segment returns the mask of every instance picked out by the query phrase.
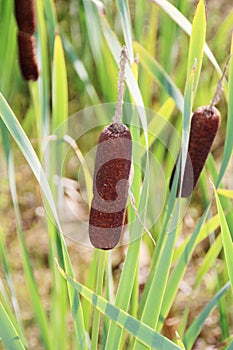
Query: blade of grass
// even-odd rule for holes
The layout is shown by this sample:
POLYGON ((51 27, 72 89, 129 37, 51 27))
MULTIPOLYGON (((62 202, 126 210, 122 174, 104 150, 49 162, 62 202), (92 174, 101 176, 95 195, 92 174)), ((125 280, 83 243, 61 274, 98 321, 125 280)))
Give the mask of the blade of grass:
POLYGON ((230 232, 223 210, 217 191, 215 189, 215 197, 220 221, 221 233, 224 251, 226 262, 227 269, 230 281, 231 281, 231 287, 233 291, 233 243, 232 241, 233 233, 230 232))
POLYGON ((165 90, 169 96, 173 98, 177 105, 177 106, 182 113, 183 111, 183 105, 184 105, 182 93, 180 91, 176 86, 169 76, 161 66, 143 47, 143 46, 136 42, 134 42, 133 45, 134 49, 136 53, 139 53, 140 57, 140 62, 145 68, 160 84, 165 90))
MULTIPOLYGON (((12 29, 13 28, 9 25, 13 16, 12 11, 12 4, 11 2, 7 2, 1 1, 1 5, 0 18, 1 18, 0 23, 0 27, 1 33, 5 33, 7 40, 1 40, 0 43, 0 52, 2 53, 0 56, 0 66, 4 68, 4 64, 6 61, 6 57, 7 47, 9 43, 9 33, 12 29)), ((0 70, 0 80, 2 80, 2 75, 4 72, 4 70, 0 70)), ((2 85, 1 83, 1 87, 2 89, 2 85)), ((5 37, 1 38, 4 39, 4 38, 5 37)))
MULTIPOLYGON (((144 21, 148 16, 148 27, 146 31, 142 29, 140 37, 136 36, 136 40, 139 42, 144 43, 144 47, 147 51, 151 53, 153 57, 156 57, 157 50, 157 46, 159 41, 158 38, 159 16, 159 8, 155 6, 151 7, 150 4, 145 2, 146 6, 150 6, 150 10, 147 9, 147 14, 144 15, 144 21)), ((145 71, 143 74, 140 74, 140 78, 139 85, 143 87, 142 92, 143 99, 145 106, 151 106, 151 102, 153 101, 153 77, 150 73, 145 71)), ((138 27, 138 15, 135 20, 135 27, 138 27)), ((141 2, 140 4, 141 8, 142 6, 141 2)), ((140 61, 140 56, 139 59, 140 61)))
MULTIPOLYGON (((156 329, 158 321, 164 295, 165 290, 171 265, 174 247, 178 226, 180 206, 179 201, 174 211, 174 215, 172 219, 172 226, 174 225, 175 229, 174 229, 166 235, 164 245, 162 250, 160 253, 158 261, 156 265, 156 269, 154 272, 154 276, 152 280, 145 304, 143 310, 141 317, 141 321, 156 329), (150 311, 153 310, 153 313, 150 311)), ((136 341, 133 350, 146 349, 148 348, 136 341)))
POLYGON ((0 340, 4 345, 6 349, 17 350, 25 350, 25 348, 23 345, 23 343, 15 329, 2 304, 0 300, 0 316, 1 314, 0 321, 0 340))
POLYGON ((192 70, 194 63, 196 59, 196 67, 194 80, 193 85, 194 97, 195 97, 200 75, 202 65, 204 49, 206 30, 206 13, 205 4, 204 0, 199 0, 197 6, 196 10, 192 24, 192 29, 190 39, 190 44, 187 71, 189 75, 192 70))
MULTIPOLYGON (((181 29, 190 36, 191 35, 192 27, 191 23, 186 18, 173 4, 166 0, 151 0, 159 6, 172 18, 174 22, 176 22, 181 29)), ((213 54, 206 43, 205 43, 204 47, 204 51, 208 58, 215 68, 219 74, 220 77, 222 73, 220 68, 213 54)))
POLYGON ((193 251, 196 245, 196 242, 201 229, 205 221, 209 210, 210 204, 206 209, 198 223, 192 235, 182 253, 175 267, 172 272, 167 284, 162 306, 161 311, 159 322, 157 329, 159 331, 161 331, 162 326, 167 316, 173 302, 176 294, 179 287, 180 282, 185 272, 193 251))
POLYGON ((41 186, 41 188, 49 204, 54 218, 60 229, 59 220, 57 214, 51 191, 45 175, 42 169, 41 165, 35 152, 30 142, 17 119, 14 114, 7 102, 0 92, 0 115, 4 123, 8 129, 15 141, 18 145, 22 153, 29 164, 37 180, 41 186))
MULTIPOLYGON (((0 115, 4 123, 8 129, 28 163, 41 187, 42 192, 47 200, 46 211, 54 220, 59 230, 59 234, 56 238, 60 240, 60 246, 62 246, 62 250, 66 272, 73 276, 73 270, 63 237, 61 228, 52 194, 47 179, 36 154, 31 144, 21 126, 7 102, 0 93, 0 115)), ((87 349, 86 337, 83 319, 82 307, 77 293, 76 293, 68 286, 69 297, 74 323, 75 330, 78 343, 82 349, 87 349)))
MULTIPOLYGON (((63 48, 61 38, 59 34, 55 34, 54 46, 53 69, 52 93, 52 113, 53 111, 52 126, 53 130, 54 130, 61 126, 68 117, 68 88, 67 79, 66 66, 63 48)), ((65 134, 63 132, 62 136, 65 134)))
POLYGON ((3 232, 1 228, 0 230, 0 256, 2 263, 4 273, 10 293, 10 297, 14 312, 17 322, 15 322, 13 314, 10 303, 7 296, 6 304, 7 302, 7 310, 6 310, 12 322, 19 333, 20 337, 25 345, 27 347, 28 347, 26 338, 24 332, 23 326, 21 318, 20 310, 13 281, 9 265, 5 248, 5 244, 3 236, 3 232))
MULTIPOLYGON (((204 225, 200 228, 200 232, 197 238, 197 243, 195 244, 199 244, 202 241, 212 232, 216 230, 219 226, 219 219, 218 214, 216 214, 203 224, 204 225)), ((175 251, 173 261, 175 261, 179 259, 182 253, 187 245, 189 240, 190 240, 190 237, 188 237, 175 251)))
POLYGON ((225 350, 233 350, 233 340, 227 347, 225 350))
MULTIPOLYGON (((167 125, 166 121, 169 120, 175 107, 175 103, 173 99, 172 98, 168 98, 166 102, 164 103, 156 114, 151 120, 148 125, 148 148, 150 147, 159 135, 163 128, 167 127, 167 125), (159 123, 158 121, 158 117, 156 116, 159 116, 159 123)), ((140 143, 145 146, 145 137, 143 133, 140 138, 140 143)))
POLYGON ((214 263, 216 260, 222 249, 222 239, 220 234, 215 240, 206 254, 204 258, 203 262, 198 271, 198 273, 195 282, 193 286, 194 289, 197 288, 203 278, 203 277, 214 264, 214 263))
POLYGON ((58 265, 58 268, 63 277, 69 282, 74 289, 75 289, 84 297, 90 302, 102 313, 114 321, 118 325, 126 330, 138 339, 143 343, 154 349, 162 350, 177 350, 181 348, 179 347, 155 331, 151 328, 134 318, 128 314, 123 310, 111 304, 103 298, 95 293, 66 274, 58 265))
POLYGON ((121 20, 123 31, 125 42, 128 50, 129 58, 131 65, 133 64, 134 58, 133 48, 132 43, 131 24, 129 9, 128 2, 127 0, 119 0, 117 1, 121 18, 121 20))
MULTIPOLYGON (((229 83, 228 110, 228 117, 226 131, 226 137, 224 146, 224 150, 222 160, 222 162, 216 186, 218 188, 221 182, 227 168, 231 155, 232 155, 233 145, 232 131, 233 129, 233 61, 231 58, 229 68, 229 83)), ((231 47, 231 56, 233 53, 233 36, 232 34, 231 47)))
POLYGON ((141 298, 139 310, 139 316, 140 318, 144 310, 145 304, 147 300, 147 298, 150 292, 152 282, 154 278, 154 274, 156 270, 157 264, 159 260, 160 252, 162 251, 168 230, 168 228, 169 222, 176 204, 176 197, 178 181, 178 166, 176 170, 172 187, 165 210, 165 214, 164 216, 162 225, 156 247, 153 254, 150 269, 149 275, 146 282, 141 298))
POLYGON ((0 89, 6 96, 10 97, 12 94, 13 87, 16 80, 15 78, 16 74, 15 63, 17 58, 16 37, 16 29, 15 20, 12 11, 12 2, 2 2, 2 7, 0 11, 0 27, 1 33, 3 33, 0 46, 1 57, 0 58, 0 67, 2 67, 0 74, 0 89))
MULTIPOLYGON (((109 79, 109 74, 107 65, 107 61, 103 60, 104 54, 103 37, 103 33, 101 29, 101 25, 99 15, 99 10, 96 5, 91 2, 92 1, 87 1, 83 0, 82 3, 84 8, 85 14, 85 18, 86 26, 89 42, 88 54, 90 57, 90 51, 92 52, 92 56, 96 66, 95 73, 97 75, 99 86, 100 84, 100 90, 104 97, 104 102, 112 102, 115 98, 115 94, 116 90, 114 84, 114 79, 109 79), (108 84, 105 82, 108 81, 108 84)), ((118 57, 117 64, 119 63, 120 54, 118 57)))
POLYGON ((212 299, 195 319, 186 332, 183 338, 183 342, 187 350, 191 350, 195 341, 200 333, 203 326, 207 318, 210 314, 212 310, 216 307, 220 298, 224 296, 230 286, 230 283, 227 283, 212 299))
POLYGON ((13 204, 15 212, 17 231, 19 239, 22 252, 23 265, 26 279, 29 291, 31 298, 32 305, 38 325, 39 325, 42 340, 46 349, 52 349, 50 340, 48 322, 40 296, 38 292, 38 288, 35 282, 27 248, 26 245, 23 232, 21 220, 21 216, 19 208, 16 188, 15 179, 15 175, 14 164, 12 155, 10 147, 10 143, 8 131, 1 120, 2 131, 4 135, 4 147, 6 159, 8 167, 8 174, 9 182, 13 204))
POLYGON ((51 54, 53 53, 54 41, 54 37, 56 29, 57 23, 57 17, 56 13, 55 4, 54 0, 45 0, 43 5, 46 19, 46 24, 48 28, 47 33, 48 31, 49 41, 49 45, 51 54))
MULTIPOLYGON (((103 286, 103 281, 107 255, 105 251, 98 250, 98 269, 96 281, 96 293, 100 295, 102 294, 103 286)), ((94 350, 98 348, 98 344, 100 321, 100 314, 99 312, 96 308, 94 311, 92 326, 92 327, 91 348, 89 349, 94 350)))
MULTIPOLYGON (((90 266, 89 267, 88 272, 88 276, 85 282, 85 285, 90 289, 94 290, 96 282, 97 269, 98 263, 98 253, 97 248, 94 252, 92 261, 90 266)), ((84 299, 82 302, 83 308, 84 311, 85 309, 84 318, 85 326, 87 330, 87 331, 91 330, 91 324, 92 318, 91 320, 92 312, 92 306, 88 301, 84 299)))
POLYGON ((91 101, 93 105, 101 103, 100 102, 100 100, 94 86, 93 85, 91 81, 88 73, 82 61, 78 56, 73 47, 69 41, 64 34, 61 35, 65 51, 69 58, 72 63, 74 69, 80 79, 83 83, 85 87, 85 90, 89 96, 91 101))

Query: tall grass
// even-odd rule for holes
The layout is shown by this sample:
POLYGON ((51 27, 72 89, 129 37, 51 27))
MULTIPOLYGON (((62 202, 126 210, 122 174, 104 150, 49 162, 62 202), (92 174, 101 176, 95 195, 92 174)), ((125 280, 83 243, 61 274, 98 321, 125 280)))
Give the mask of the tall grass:
POLYGON ((188 147, 191 114, 195 107, 209 104, 228 56, 233 53, 232 28, 232 10, 223 14, 201 0, 189 7, 186 1, 157 0, 140 2, 126 1, 74 1, 60 2, 36 0, 37 29, 36 33, 37 53, 40 75, 38 82, 25 83, 19 70, 13 0, 8 1, 0 0, 0 91, 1 163, 3 168, 1 181, 2 193, 7 193, 7 202, 3 195, 0 204, 3 219, 0 225, 0 341, 6 349, 164 349, 197 349, 218 346, 224 349, 232 349, 232 292, 233 220, 231 178, 229 174, 232 165, 233 77, 233 61, 230 62, 219 107, 222 115, 221 130, 191 199, 176 198, 178 171, 169 191, 169 179, 182 144, 181 178, 188 147), (129 201, 127 209, 128 224, 121 245, 110 252, 97 251, 88 244, 88 218, 83 209, 91 199, 91 177, 98 136, 104 125, 111 123, 117 96, 117 73, 121 47, 124 42, 128 46, 129 62, 126 68, 126 90, 124 99, 123 120, 130 128, 133 140, 133 158, 134 170, 130 193, 134 205, 129 201), (43 211, 44 218, 36 226, 33 221, 36 214, 30 216, 30 231, 25 226, 25 207, 21 202, 28 185, 43 211), (62 186, 69 176, 75 180, 74 199, 68 213, 78 212, 74 226, 63 223, 68 201, 62 186), (38 266, 49 273, 47 296, 40 291, 44 281, 38 278, 38 266), (43 261, 42 243, 38 234, 38 225, 46 234, 46 262, 43 261), (22 270, 24 286, 17 284, 17 264, 22 270), (89 255, 84 267, 79 265, 80 257, 85 251, 89 255), (29 237, 33 240, 38 256, 32 254, 28 242, 29 237), (30 320, 25 320, 25 303, 30 310, 30 320), (11 251, 11 240, 17 246, 18 256, 11 251), (117 256, 118 277, 112 267, 117 256), (145 230, 145 226, 149 229, 156 245, 145 230), (7 212, 12 222, 10 226, 5 217, 7 212), (212 314, 215 327, 210 327, 212 314), (27 176, 28 166, 32 172, 27 176), (143 265, 146 256, 148 263, 143 265))

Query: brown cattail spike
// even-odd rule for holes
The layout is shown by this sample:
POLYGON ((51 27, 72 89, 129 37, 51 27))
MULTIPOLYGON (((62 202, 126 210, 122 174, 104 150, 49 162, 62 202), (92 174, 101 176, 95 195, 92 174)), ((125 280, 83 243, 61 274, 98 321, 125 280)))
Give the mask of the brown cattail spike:
MULTIPOLYGON (((181 197, 189 197, 191 194, 197 182, 211 148, 213 142, 218 130, 220 124, 221 118, 220 112, 214 107, 219 101, 222 85, 228 66, 229 62, 232 57, 232 53, 228 58, 221 77, 219 81, 213 98, 209 106, 203 106, 196 109, 193 114, 191 122, 190 135, 187 159, 186 159, 181 193, 181 197)), ((176 167, 175 166, 172 173, 169 186, 171 189, 175 173, 176 167)), ((179 182, 177 195, 178 197, 180 186, 180 179, 179 182)))
POLYGON ((35 7, 34 0, 15 0, 15 15, 17 23, 19 30, 24 32, 27 33, 33 34, 34 33, 36 28, 35 7))
POLYGON ((107 127, 101 132, 98 143, 94 174, 93 195, 89 220, 89 233, 90 239, 94 247, 106 250, 111 249, 118 244, 124 223, 128 193, 131 164, 132 148, 132 141, 129 129, 121 122, 125 72, 125 67, 127 60, 127 48, 123 46, 121 54, 121 58, 119 71, 118 92, 118 99, 115 113, 112 124, 107 127))
MULTIPOLYGON (((220 124, 221 116, 219 111, 214 107, 210 108, 209 106, 203 106, 196 109, 193 114, 191 122, 190 137, 189 141, 188 154, 185 165, 184 175, 182 184, 181 197, 188 197, 192 194, 193 190, 196 185, 209 153, 220 124)), ((170 182, 170 188, 171 188, 175 172, 175 167, 174 167, 170 182)), ((177 196, 179 192, 179 188, 177 194, 177 196)))
POLYGON ((38 67, 35 52, 35 39, 33 33, 35 32, 36 26, 35 5, 34 0, 15 0, 15 15, 19 31, 18 32, 18 50, 19 62, 22 74, 25 80, 38 80, 39 75, 38 67))
POLYGON ((22 73, 23 76, 25 80, 37 80, 39 75, 37 63, 35 56, 35 41, 34 37, 27 33, 19 31, 18 34, 18 43, 19 57, 19 61, 22 73))
POLYGON ((89 223, 89 233, 92 244, 97 248, 106 250, 111 249, 116 246, 120 238, 124 223, 129 185, 129 179, 131 166, 132 144, 131 135, 129 129, 121 123, 114 123, 102 130, 99 140, 97 149, 94 176, 93 192, 94 196, 92 202, 89 223))

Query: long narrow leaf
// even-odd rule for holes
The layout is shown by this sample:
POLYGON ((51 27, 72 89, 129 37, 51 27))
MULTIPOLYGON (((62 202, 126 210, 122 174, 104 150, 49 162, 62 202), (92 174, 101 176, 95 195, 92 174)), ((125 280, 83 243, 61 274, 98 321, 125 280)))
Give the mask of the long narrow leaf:
MULTIPOLYGON (((50 340, 48 322, 45 311, 43 306, 42 301, 38 292, 38 287, 35 281, 32 268, 30 261, 29 256, 24 237, 22 226, 21 214, 20 213, 16 188, 15 176, 15 172, 12 154, 8 144, 3 146, 6 148, 7 159, 10 189, 15 212, 17 231, 18 235, 22 252, 22 256, 23 264, 26 280, 30 294, 32 306, 35 314, 35 317, 38 323, 45 348, 47 349, 51 349, 51 344, 50 340)), ((4 132, 8 134, 8 130, 6 128, 4 132)))
POLYGON ((57 213, 50 188, 43 170, 36 154, 29 140, 13 112, 1 93, 0 94, 0 115, 2 119, 15 141, 18 145, 21 151, 28 162, 37 180, 40 184, 43 192, 49 204, 53 215, 60 230, 61 230, 57 213))
POLYGON ((197 88, 201 70, 203 57, 203 53, 205 41, 206 29, 206 15, 205 4, 204 0, 200 0, 198 3, 192 24, 192 29, 190 39, 190 44, 188 62, 187 74, 190 74, 196 59, 196 67, 194 80, 193 84, 194 96, 195 96, 197 88))
MULTIPOLYGON (((183 14, 170 2, 166 0, 151 0, 159 6, 173 19, 175 23, 177 23, 182 30, 190 36, 191 34, 192 29, 192 25, 191 24, 183 14)), ((205 43, 204 47, 204 51, 208 58, 220 75, 222 74, 221 70, 213 54, 206 43, 205 43)))
MULTIPOLYGON (((227 168, 230 158, 232 154, 233 146, 233 139, 232 135, 233 129, 233 61, 231 58, 229 69, 229 86, 228 107, 228 115, 226 133, 226 137, 224 146, 224 150, 221 167, 219 174, 218 180, 216 186, 218 188, 221 182, 227 168)), ((233 36, 232 34, 231 49, 231 56, 233 53, 233 36)))
POLYGON ((2 341, 6 349, 15 350, 25 350, 25 348, 11 321, 2 305, 1 300, 0 302, 0 341, 2 341))
POLYGON ((218 196, 217 192, 215 190, 215 195, 217 206, 220 222, 221 232, 223 245, 226 262, 229 278, 231 282, 232 291, 233 289, 233 243, 232 239, 233 233, 230 233, 230 231, 225 217, 221 203, 218 196))
POLYGON ((230 286, 230 283, 227 283, 213 298, 206 306, 201 313, 197 316, 195 320, 188 329, 185 334, 183 340, 183 342, 187 350, 191 350, 193 345, 199 334, 200 333, 205 321, 211 312, 217 305, 219 300, 227 291, 230 286))
MULTIPOLYGON (((49 185, 47 179, 36 154, 29 140, 21 126, 7 102, 0 93, 0 115, 2 119, 15 141, 18 145, 22 153, 26 159, 32 170, 35 176, 41 187, 43 193, 48 202, 49 206, 45 208, 50 208, 52 217, 53 217, 60 233, 62 232, 61 226, 58 217, 55 205, 49 185)), ((87 349, 86 337, 84 328, 84 324, 82 310, 79 298, 77 293, 76 293, 68 287, 68 290, 71 308, 74 321, 74 325, 78 342, 83 349, 87 349)), ((73 271, 69 256, 66 247, 62 234, 58 234, 58 238, 62 247, 63 253, 63 257, 66 271, 71 275, 73 275, 73 271)))
POLYGON ((133 63, 134 59, 134 57, 132 43, 131 25, 130 16, 128 2, 127 0, 118 0, 118 5, 121 17, 122 26, 125 40, 128 50, 130 60, 131 64, 133 63))
POLYGON ((209 210, 209 206, 203 214, 196 228, 187 244, 182 253, 177 263, 177 264, 172 272, 166 287, 166 291, 164 297, 164 301, 161 309, 161 313, 158 328, 159 332, 161 330, 163 323, 168 313, 173 302, 181 280, 185 272, 193 251, 196 245, 196 242, 201 229, 206 219, 209 210))
POLYGON ((137 42, 134 42, 133 44, 135 52, 140 54, 140 61, 142 64, 147 70, 161 85, 165 90, 169 96, 173 98, 177 105, 177 106, 182 113, 183 111, 184 103, 182 94, 175 84, 171 79, 169 76, 157 61, 137 42))
POLYGON ((119 308, 111 304, 106 300, 89 289, 69 276, 58 266, 59 271, 63 276, 71 285, 75 289, 85 298, 91 303, 102 313, 108 317, 121 327, 126 330, 144 344, 154 349, 162 350, 180 350, 180 348, 176 345, 149 327, 145 324, 139 321, 125 312, 119 308))

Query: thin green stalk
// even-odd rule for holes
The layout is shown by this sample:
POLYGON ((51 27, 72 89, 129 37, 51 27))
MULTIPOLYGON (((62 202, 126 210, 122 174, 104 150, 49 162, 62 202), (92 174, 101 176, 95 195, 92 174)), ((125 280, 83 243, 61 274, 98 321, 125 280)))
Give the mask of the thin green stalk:
MULTIPOLYGON (((103 286, 104 274, 106 262, 107 253, 105 251, 99 250, 98 251, 98 267, 96 283, 96 293, 100 295, 102 294, 103 286)), ((100 321, 100 313, 96 308, 94 311, 92 327, 91 348, 91 350, 94 350, 98 348, 98 344, 100 321)))

